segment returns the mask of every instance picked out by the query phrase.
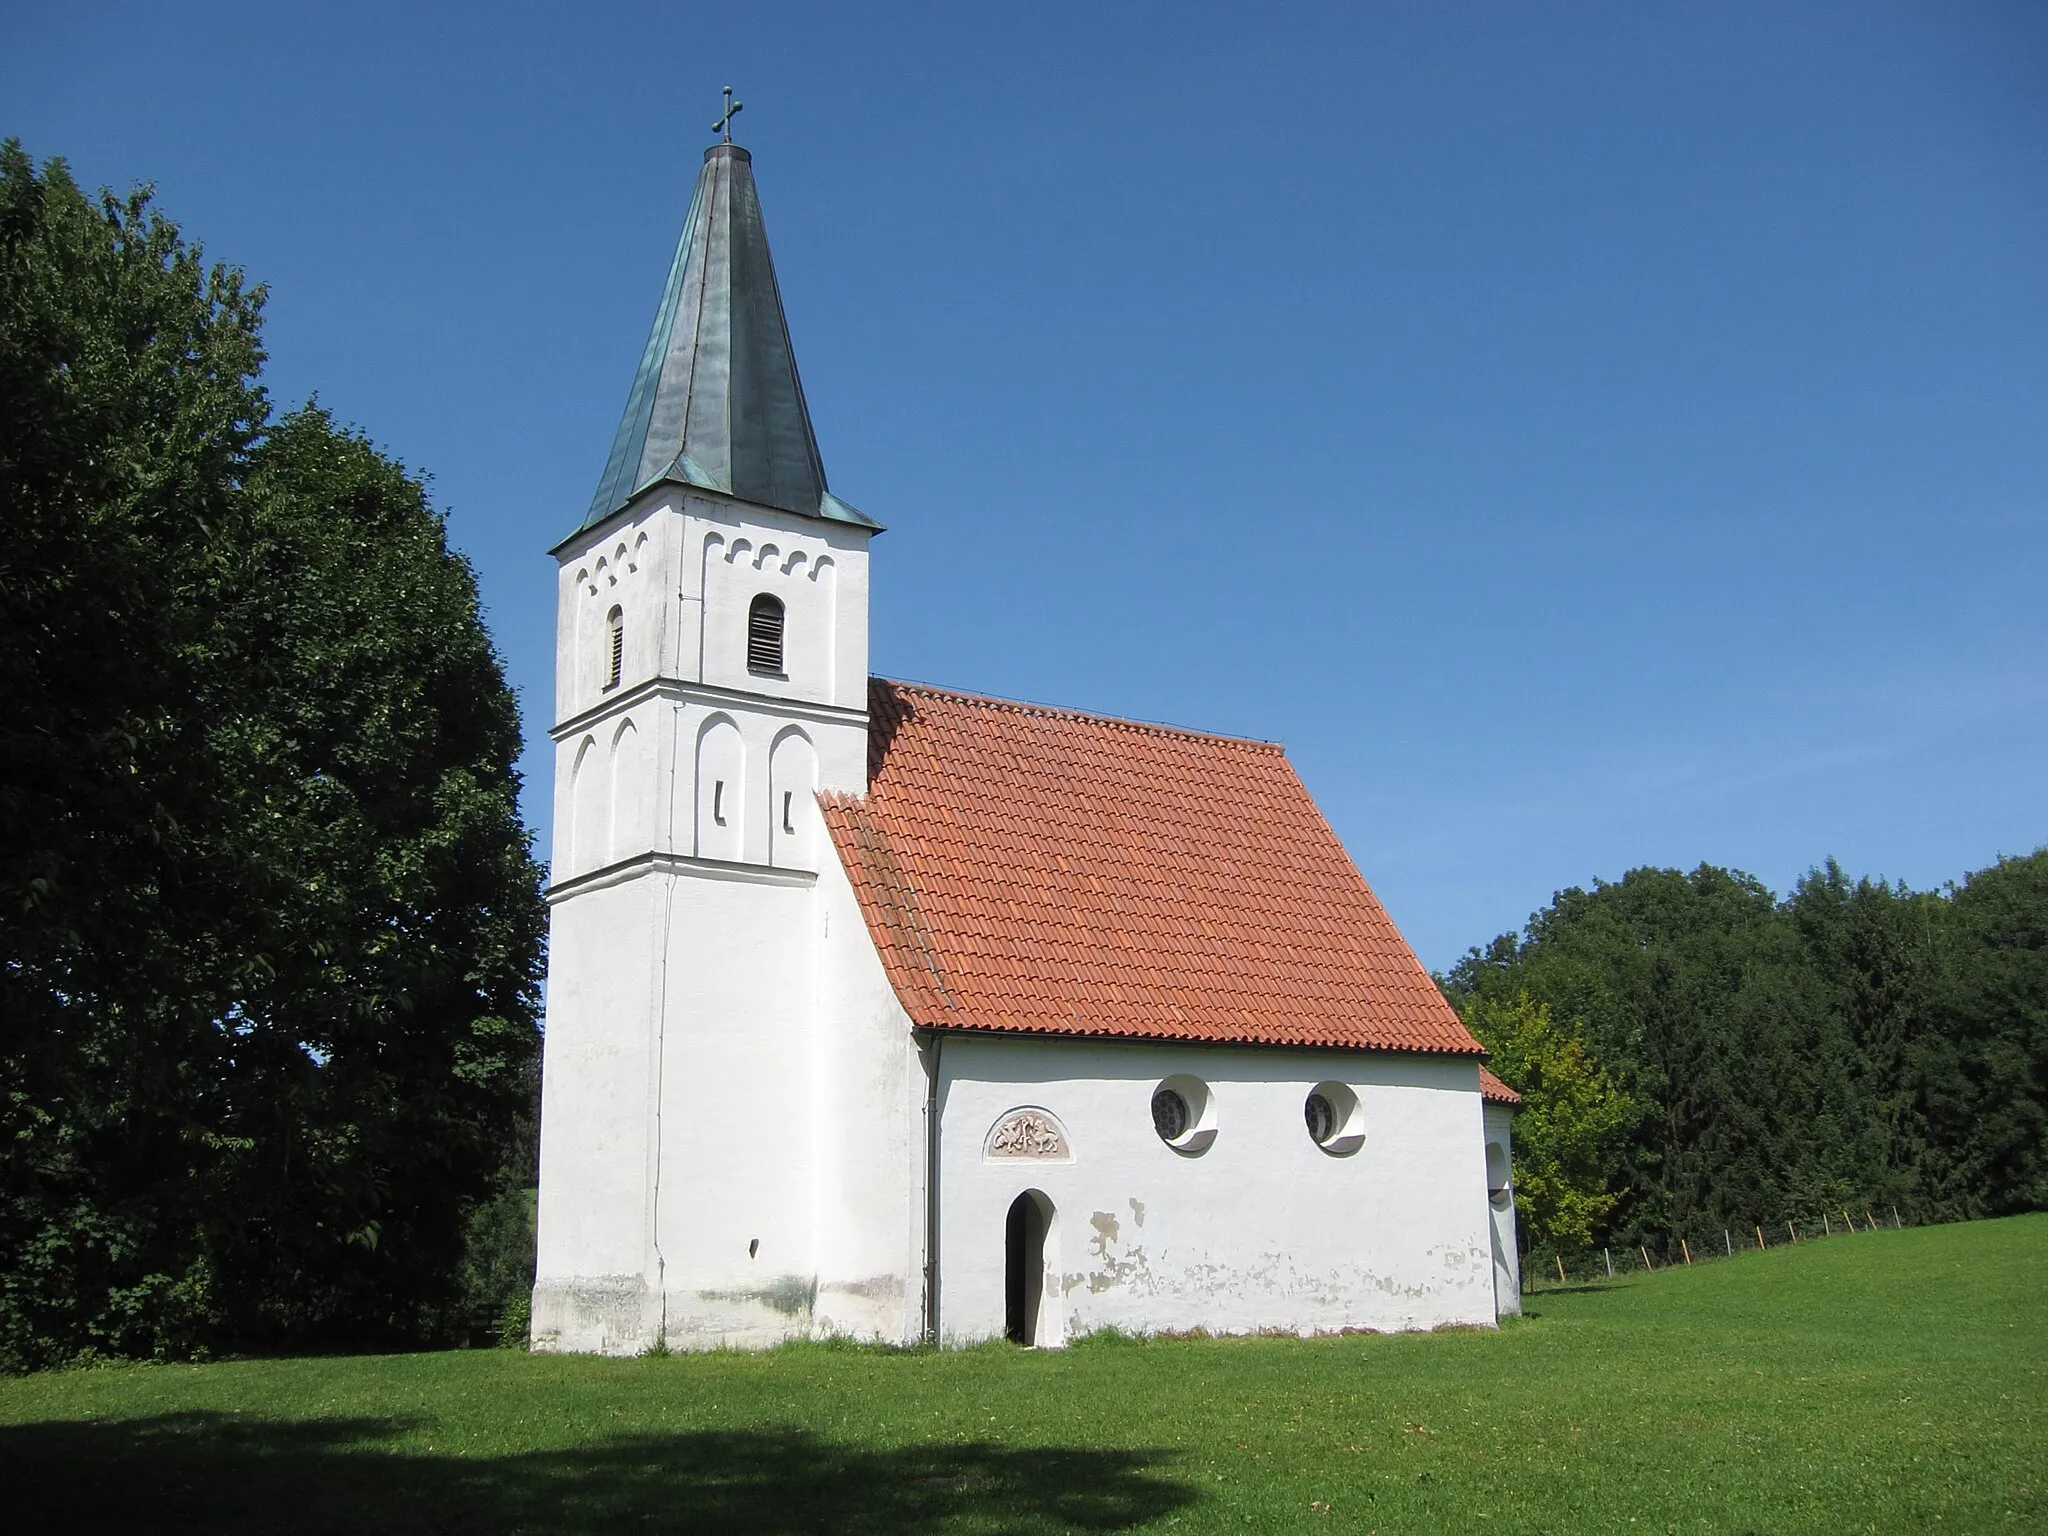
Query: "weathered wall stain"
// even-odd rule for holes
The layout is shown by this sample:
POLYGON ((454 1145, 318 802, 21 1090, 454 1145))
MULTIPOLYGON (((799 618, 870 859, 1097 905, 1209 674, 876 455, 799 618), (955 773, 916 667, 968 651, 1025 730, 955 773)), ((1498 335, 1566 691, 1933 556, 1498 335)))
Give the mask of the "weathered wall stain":
POLYGON ((900 1275, 877 1275, 853 1281, 833 1282, 822 1285, 819 1290, 826 1293, 844 1294, 872 1300, 900 1301, 906 1292, 905 1280, 900 1275))
POLYGON ((575 1340, 574 1347, 590 1348, 584 1341, 594 1331, 600 1353, 635 1353, 641 1346, 641 1316, 647 1288, 644 1278, 636 1274, 537 1284, 533 1294, 533 1336, 537 1350, 562 1349, 565 1331, 575 1340))
POLYGON ((696 1293, 703 1300, 742 1304, 759 1303, 787 1317, 810 1313, 815 1309, 818 1286, 817 1278, 787 1274, 774 1278, 762 1286, 725 1290, 703 1290, 696 1293))
MULTIPOLYGON (((1196 1260, 1157 1271, 1144 1247, 1133 1244, 1118 1251, 1119 1224, 1106 1213, 1096 1212, 1090 1220, 1096 1234, 1089 1247, 1101 1262, 1090 1270, 1063 1274, 1059 1281, 1063 1295, 1084 1289, 1090 1296, 1121 1289, 1131 1296, 1186 1301, 1266 1295, 1280 1301, 1303 1297, 1318 1308, 1341 1312, 1362 1294, 1373 1294, 1399 1303, 1426 1304, 1438 1293, 1438 1285, 1427 1276, 1399 1277, 1348 1265, 1336 1271, 1302 1272, 1287 1253, 1267 1250, 1248 1263, 1235 1265, 1196 1260)), ((1456 1274, 1488 1260, 1490 1256, 1470 1247, 1440 1244, 1427 1252, 1443 1271, 1456 1274)))

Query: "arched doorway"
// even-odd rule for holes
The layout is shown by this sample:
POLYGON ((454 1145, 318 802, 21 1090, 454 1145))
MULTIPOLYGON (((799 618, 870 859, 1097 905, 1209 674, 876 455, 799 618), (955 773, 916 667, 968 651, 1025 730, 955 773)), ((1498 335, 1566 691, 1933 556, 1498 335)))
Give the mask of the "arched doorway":
POLYGON ((1051 1210, 1050 1200, 1037 1191, 1027 1190, 1014 1199, 1006 1217, 1006 1337, 1017 1344, 1032 1345, 1043 1343, 1045 1248, 1051 1210))

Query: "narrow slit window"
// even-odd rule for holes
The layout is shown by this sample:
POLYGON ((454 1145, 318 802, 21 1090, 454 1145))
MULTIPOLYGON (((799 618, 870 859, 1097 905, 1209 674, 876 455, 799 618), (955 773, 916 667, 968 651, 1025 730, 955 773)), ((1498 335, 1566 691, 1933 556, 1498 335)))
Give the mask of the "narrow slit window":
POLYGON ((725 786, 724 780, 717 780, 714 784, 712 815, 714 823, 718 825, 725 825, 726 819, 723 810, 723 793, 725 786))
POLYGON ((793 792, 785 791, 783 796, 782 815, 783 832, 791 834, 795 833, 792 821, 793 803, 793 792))
POLYGON ((623 616, 621 607, 613 607, 607 617, 607 632, 608 658, 605 689, 617 687, 621 680, 623 664, 623 616))
POLYGON ((780 676, 784 671, 784 644, 785 608, 780 599, 762 593, 753 599, 749 611, 747 643, 747 662, 750 671, 780 676))

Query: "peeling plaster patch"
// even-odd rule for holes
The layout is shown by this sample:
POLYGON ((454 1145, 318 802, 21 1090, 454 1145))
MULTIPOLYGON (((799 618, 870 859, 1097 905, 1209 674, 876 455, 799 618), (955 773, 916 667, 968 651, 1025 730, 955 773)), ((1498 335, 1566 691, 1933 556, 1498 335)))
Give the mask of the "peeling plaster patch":
POLYGON ((1097 1255, 1107 1259, 1109 1245, 1117 1240, 1119 1233, 1119 1224, 1111 1213, 1098 1211, 1091 1214, 1090 1223, 1097 1234, 1094 1244, 1097 1255))
MULTIPOLYGON (((1129 1330, 1132 1306, 1166 1303, 1169 1310, 1198 1318, 1224 1302, 1246 1313, 1227 1327, 1203 1326, 1202 1332, 1308 1337, 1354 1331, 1404 1331, 1449 1325, 1486 1329, 1485 1318, 1446 1320, 1439 1305, 1443 1289, 1430 1264, 1418 1272, 1400 1268, 1384 1271, 1353 1264, 1304 1271, 1293 1254, 1276 1250, 1256 1254, 1245 1264, 1183 1259, 1167 1247, 1156 1260, 1138 1245, 1118 1252, 1099 1227, 1101 1259, 1091 1270, 1059 1276, 1060 1294, 1074 1298, 1068 1320, 1078 1334, 1108 1326, 1129 1330), (1315 1315, 1300 1315, 1304 1305, 1315 1315)), ((1431 1248, 1427 1256, 1441 1265, 1452 1255, 1479 1251, 1449 1243, 1431 1248)))
POLYGON ((1323 1317, 1283 1325, 1251 1319, 1245 1326, 1227 1330, 1307 1336, 1355 1325, 1359 1316, 1358 1299, 1374 1292, 1402 1305, 1397 1317, 1383 1320, 1398 1329, 1433 1326, 1422 1304, 1436 1299, 1439 1290, 1432 1281, 1375 1273, 1350 1265, 1332 1273, 1304 1274, 1286 1253, 1262 1253, 1248 1266, 1198 1262, 1166 1275, 1152 1269, 1145 1249, 1134 1247, 1121 1256, 1105 1253, 1103 1266, 1091 1273, 1064 1277, 1068 1293, 1083 1286, 1093 1295, 1124 1287, 1127 1295, 1207 1303, 1224 1297, 1241 1303, 1257 1296, 1284 1306, 1306 1299, 1323 1317))
POLYGON ((702 1299, 735 1303, 759 1303, 788 1317, 814 1310, 818 1289, 817 1278, 792 1275, 782 1275, 761 1286, 741 1289, 701 1291, 697 1293, 702 1299))
POLYGON ((1491 1265, 1492 1257, 1490 1253, 1475 1246, 1456 1247, 1445 1245, 1427 1249, 1427 1254, 1436 1257, 1446 1272, 1459 1277, 1479 1271, 1482 1267, 1491 1265))
POLYGON ((1134 1223, 1137 1227, 1143 1228, 1145 1220, 1145 1207, 1144 1203, 1132 1197, 1128 1202, 1132 1210, 1134 1223))
MULTIPOLYGON (((1127 1259, 1109 1261, 1104 1269, 1087 1276, 1087 1286, 1091 1294, 1098 1294, 1127 1283, 1149 1281, 1144 1249, 1132 1249, 1127 1259)), ((1138 1284, 1133 1286, 1142 1292, 1149 1292, 1149 1285, 1138 1284)))
POLYGON ((1096 1251, 1103 1261, 1102 1268, 1088 1275, 1073 1277, 1076 1282, 1084 1281, 1090 1293, 1094 1294, 1128 1284, 1140 1294, 1152 1294, 1152 1288, 1146 1250, 1133 1245, 1122 1258, 1112 1257, 1108 1248, 1117 1235, 1117 1222, 1106 1213, 1095 1213, 1092 1223, 1097 1229, 1096 1251))

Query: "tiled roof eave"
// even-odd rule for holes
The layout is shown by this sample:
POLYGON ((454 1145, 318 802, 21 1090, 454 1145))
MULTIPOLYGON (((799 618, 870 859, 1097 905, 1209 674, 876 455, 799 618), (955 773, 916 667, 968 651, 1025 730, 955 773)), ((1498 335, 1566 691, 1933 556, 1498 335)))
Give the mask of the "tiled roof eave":
POLYGON ((1485 1059, 1486 1050, 1475 1042, 1469 1045, 1397 1044, 1349 1040, 1278 1039, 1267 1035, 1211 1029, 1186 1033, 1094 1026, 1065 1029, 1040 1029, 985 1023, 959 1018, 942 1021, 935 1017, 920 1021, 913 1015, 912 1028, 931 1033, 968 1034, 1055 1041, 1074 1040, 1205 1047, 1252 1048, 1271 1050, 1434 1057, 1458 1060, 1485 1059))
POLYGON ((1510 1109, 1518 1109, 1522 1103, 1522 1096, 1502 1080, 1483 1064, 1480 1069, 1480 1086, 1482 1095, 1487 1102, 1499 1104, 1510 1109))

